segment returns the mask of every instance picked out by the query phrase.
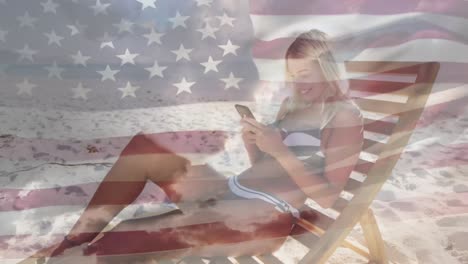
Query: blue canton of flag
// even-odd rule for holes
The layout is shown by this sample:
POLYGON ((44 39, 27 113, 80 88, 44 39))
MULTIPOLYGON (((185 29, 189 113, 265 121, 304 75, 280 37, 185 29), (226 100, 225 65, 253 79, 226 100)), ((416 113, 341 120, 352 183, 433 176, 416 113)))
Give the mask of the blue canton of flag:
POLYGON ((183 0, 79 1, 75 0, 65 1, 48 0, 43 2, 27 0, 8 1, 0 1, 0 54, 1 90, 0 105, 5 106, 44 108, 57 108, 70 110, 91 111, 133 109, 191 103, 253 99, 252 85, 258 77, 249 46, 252 31, 248 13, 235 8, 228 8, 221 2, 206 0, 189 1, 183 0))

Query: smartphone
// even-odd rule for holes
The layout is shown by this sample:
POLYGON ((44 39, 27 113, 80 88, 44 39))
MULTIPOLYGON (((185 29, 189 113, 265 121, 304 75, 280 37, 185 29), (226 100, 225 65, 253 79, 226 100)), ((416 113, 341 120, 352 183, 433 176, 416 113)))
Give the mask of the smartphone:
POLYGON ((245 105, 235 104, 235 107, 238 112, 242 118, 245 114, 245 116, 255 119, 255 118, 253 114, 250 109, 246 106, 245 105))

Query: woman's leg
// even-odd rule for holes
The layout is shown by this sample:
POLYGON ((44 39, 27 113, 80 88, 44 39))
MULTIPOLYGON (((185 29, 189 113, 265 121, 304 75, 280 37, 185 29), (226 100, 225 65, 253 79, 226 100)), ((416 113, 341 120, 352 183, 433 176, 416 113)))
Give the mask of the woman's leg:
MULTIPOLYGON (((87 250, 86 254, 116 254, 120 251, 137 250, 143 250, 150 246, 150 251, 159 252, 166 250, 170 252, 187 252, 187 248, 212 248, 207 251, 200 251, 205 255, 225 249, 229 245, 240 253, 239 244, 243 240, 242 245, 249 244, 252 238, 258 239, 264 237, 279 237, 284 241, 292 226, 292 216, 284 213, 280 221, 277 216, 278 211, 272 209, 272 205, 268 204, 263 201, 242 201, 242 206, 230 206, 218 200, 216 204, 218 209, 208 212, 192 205, 185 208, 193 208, 192 212, 185 211, 176 218, 167 216, 146 219, 150 225, 143 229, 138 229, 142 222, 138 220, 128 220, 118 225, 112 232, 108 232, 87 250), (172 245, 172 249, 163 248, 165 244, 172 245), (267 208, 269 213, 260 215, 267 208), (125 245, 118 246, 121 241, 125 241, 125 245), (254 203, 261 206, 255 209, 254 203), (278 228, 277 224, 282 224, 282 228, 278 228), (187 238, 194 240, 190 242, 187 238)), ((179 194, 193 193, 197 189, 196 195, 190 194, 184 201, 197 201, 200 193, 211 193, 200 186, 212 186, 209 181, 205 184, 197 179, 191 183, 198 182, 197 187, 190 183, 191 177, 187 177, 187 171, 189 163, 186 159, 169 153, 141 135, 137 135, 129 143, 94 195, 82 216, 70 232, 72 240, 75 233, 77 239, 89 241, 102 230, 113 217, 138 196, 148 179, 153 181, 162 187, 165 191, 169 189, 177 190, 179 194), (173 175, 182 175, 185 181, 175 179, 173 175)), ((226 188, 226 181, 217 173, 213 171, 213 178, 226 188)), ((245 251, 255 248, 250 245, 245 251)), ((280 245, 276 239, 275 246, 280 245)))
MULTIPOLYGON (((187 197, 180 199, 178 206, 184 209, 178 213, 162 217, 158 216, 124 221, 108 232, 103 237, 92 244, 84 251, 84 256, 97 255, 101 263, 111 263, 146 261, 153 259, 158 260, 169 258, 181 258, 187 255, 210 256, 235 256, 248 254, 255 255, 274 251, 282 245, 289 234, 295 222, 293 216, 289 213, 282 213, 276 210, 273 205, 258 199, 247 199, 237 196, 228 190, 227 192, 210 203, 197 202, 198 206, 180 206, 180 200, 191 200, 187 197)), ((207 185, 219 178, 225 178, 215 173, 210 177, 205 176, 213 172, 210 168, 201 166, 194 170, 190 169, 188 175, 175 189, 179 190, 182 195, 191 192, 197 193, 198 179, 203 176, 211 180, 207 185)), ((257 173, 267 173, 259 165, 255 165, 243 173, 252 173, 253 167, 257 173)), ((210 189, 206 187, 199 190, 210 189)))
POLYGON ((68 236, 70 240, 80 242, 88 242, 95 238, 106 225, 123 209, 134 201, 142 191, 148 178, 148 168, 157 164, 162 164, 158 168, 157 173, 152 173, 153 181, 156 176, 162 182, 169 180, 174 173, 181 169, 185 169, 186 160, 169 153, 166 149, 162 148, 145 138, 144 134, 136 134, 130 141, 121 153, 118 159, 102 181, 85 209, 74 226, 71 229, 68 236))
POLYGON ((168 215, 163 218, 153 217, 123 221, 112 230, 108 232, 101 238, 86 248, 84 252, 85 256, 97 255, 98 263, 133 263, 137 261, 163 260, 164 259, 175 258, 179 259, 189 255, 202 256, 226 256, 255 255, 276 251, 289 234, 293 225, 293 217, 288 213, 278 212, 262 201, 248 200, 236 200, 235 203, 219 205, 222 207, 198 209, 189 214, 177 213, 168 215))

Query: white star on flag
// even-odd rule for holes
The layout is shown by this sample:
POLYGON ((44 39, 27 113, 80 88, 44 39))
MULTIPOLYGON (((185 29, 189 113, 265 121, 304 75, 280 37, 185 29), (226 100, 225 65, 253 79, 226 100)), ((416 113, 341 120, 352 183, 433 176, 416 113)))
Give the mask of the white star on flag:
POLYGON ((151 32, 147 34, 142 35, 149 40, 148 41, 147 46, 149 46, 153 43, 162 44, 161 41, 161 37, 165 35, 163 33, 159 33, 155 31, 153 27, 150 28, 151 32))
POLYGON ((178 27, 186 28, 187 27, 185 23, 189 16, 181 16, 181 14, 177 10, 175 17, 169 18, 169 21, 171 21, 173 25, 172 26, 173 30, 174 29, 178 27))
POLYGON ((164 66, 159 66, 158 62, 156 61, 154 61, 153 67, 145 68, 150 74, 149 79, 153 78, 154 76, 158 76, 162 78, 164 77, 163 75, 163 71, 168 67, 164 66))
POLYGON ((50 45, 54 43, 58 46, 61 47, 61 42, 59 42, 65 38, 57 35, 56 34, 54 30, 52 30, 51 33, 44 33, 44 35, 46 35, 48 39, 48 45, 50 45))
POLYGON ((88 26, 80 24, 77 20, 74 25, 67 25, 67 26, 70 30, 71 31, 70 34, 72 36, 76 35, 85 30, 88 26))
POLYGON ((208 61, 203 63, 199 63, 205 67, 205 71, 204 72, 205 74, 210 71, 213 71, 218 72, 217 65, 221 63, 223 61, 219 60, 214 61, 212 58, 212 56, 209 56, 208 61))
POLYGON ((107 8, 112 4, 108 3, 103 4, 100 0, 96 0, 96 4, 90 7, 94 10, 94 15, 97 16, 99 14, 107 15, 107 8))
POLYGON ((239 84, 239 82, 243 80, 243 78, 236 78, 231 71, 228 78, 224 78, 220 79, 224 82, 225 82, 225 89, 232 87, 239 89, 240 89, 239 84))
POLYGON ((82 55, 80 50, 79 50, 76 55, 71 55, 72 59, 73 57, 74 64, 80 64, 86 67, 87 66, 86 62, 92 57, 88 56, 84 56, 82 55))
POLYGON ((154 8, 156 8, 155 2, 157 1, 154 0, 135 0, 138 2, 142 4, 141 10, 143 10, 149 7, 154 8))
POLYGON ((61 73, 65 70, 62 68, 58 67, 56 61, 54 61, 52 66, 48 67, 44 67, 48 70, 48 78, 50 78, 54 77, 58 79, 62 79, 61 73))
POLYGON ((28 79, 24 78, 23 82, 15 85, 19 88, 17 94, 20 95, 24 93, 29 95, 32 96, 32 89, 36 87, 37 87, 37 85, 30 83, 28 79))
POLYGON ((235 18, 231 17, 229 17, 226 13, 225 11, 223 14, 223 16, 216 16, 220 21, 220 26, 227 25, 232 26, 230 27, 234 27, 233 23, 235 20, 235 18))
POLYGON ((33 17, 30 16, 28 11, 26 11, 24 15, 17 18, 20 22, 20 27, 29 27, 34 28, 35 25, 34 24, 37 20, 37 18, 33 17))
POLYGON ((226 45, 218 45, 219 47, 223 49, 223 57, 227 55, 228 54, 233 53, 231 54, 237 55, 237 54, 236 50, 240 48, 241 47, 237 45, 233 45, 229 39, 226 45))
POLYGON ((129 83, 131 82, 127 82, 126 86, 122 88, 117 88, 123 93, 121 98, 128 96, 136 97, 135 92, 136 90, 140 88, 141 87, 135 86, 133 86, 129 83))
POLYGON ((121 66, 122 66, 127 63, 134 64, 135 64, 134 58, 138 56, 138 54, 133 54, 129 52, 128 48, 127 48, 124 54, 120 55, 116 55, 121 59, 121 66))
POLYGON ((100 48, 103 49, 105 47, 109 47, 113 49, 115 49, 113 42, 108 32, 105 32, 103 37, 101 37, 100 42, 101 40, 100 48))
POLYGON ((112 25, 118 28, 118 33, 126 32, 133 33, 132 28, 134 24, 134 23, 126 19, 122 18, 121 18, 120 22, 112 25))
POLYGON ((203 40, 208 37, 210 37, 214 39, 216 39, 215 33, 216 31, 217 33, 218 29, 213 27, 208 24, 205 24, 205 27, 202 28, 197 30, 197 31, 202 33, 202 40, 203 40))
POLYGON ((81 98, 85 100, 87 100, 87 93, 88 93, 92 90, 88 88, 84 88, 81 82, 79 82, 78 86, 74 88, 72 88, 73 96, 73 98, 81 98))
POLYGON ((60 4, 55 3, 51 0, 47 0, 47 2, 43 3, 39 3, 41 4, 43 8, 43 12, 45 13, 50 12, 56 14, 57 12, 56 10, 59 5, 60 4))
POLYGON ((115 77, 116 76, 114 75, 121 71, 117 70, 112 70, 109 65, 107 65, 105 70, 103 71, 98 71, 102 76, 101 81, 109 80, 116 81, 115 77))
POLYGON ((203 6, 207 6, 210 7, 213 2, 213 0, 195 0, 197 4, 197 7, 203 6))
POLYGON ((178 88, 177 95, 180 93, 186 91, 184 92, 192 93, 191 89, 189 88, 195 84, 195 82, 187 82, 187 81, 185 77, 183 77, 182 81, 178 83, 175 83, 174 86, 176 86, 178 88))
POLYGON ((173 53, 176 54, 176 61, 178 61, 183 58, 189 61, 190 61, 189 53, 194 49, 186 49, 183 44, 180 44, 179 49, 177 50, 172 50, 173 53))
POLYGON ((29 48, 28 44, 25 44, 23 49, 17 50, 20 56, 18 59, 18 61, 20 61, 24 59, 27 59, 31 61, 32 62, 34 62, 33 54, 34 55, 38 53, 38 51, 37 50, 33 50, 29 48))

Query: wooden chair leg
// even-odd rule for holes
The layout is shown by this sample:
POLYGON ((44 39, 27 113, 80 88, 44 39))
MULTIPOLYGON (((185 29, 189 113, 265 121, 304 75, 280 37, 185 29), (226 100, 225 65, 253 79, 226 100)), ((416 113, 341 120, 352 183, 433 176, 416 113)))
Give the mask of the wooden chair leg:
POLYGON ((364 214, 360 220, 360 224, 363 230, 364 235, 370 255, 371 259, 370 258, 370 263, 382 264, 389 264, 388 259, 385 250, 384 243, 375 218, 373 213, 370 207, 365 214, 364 214))

